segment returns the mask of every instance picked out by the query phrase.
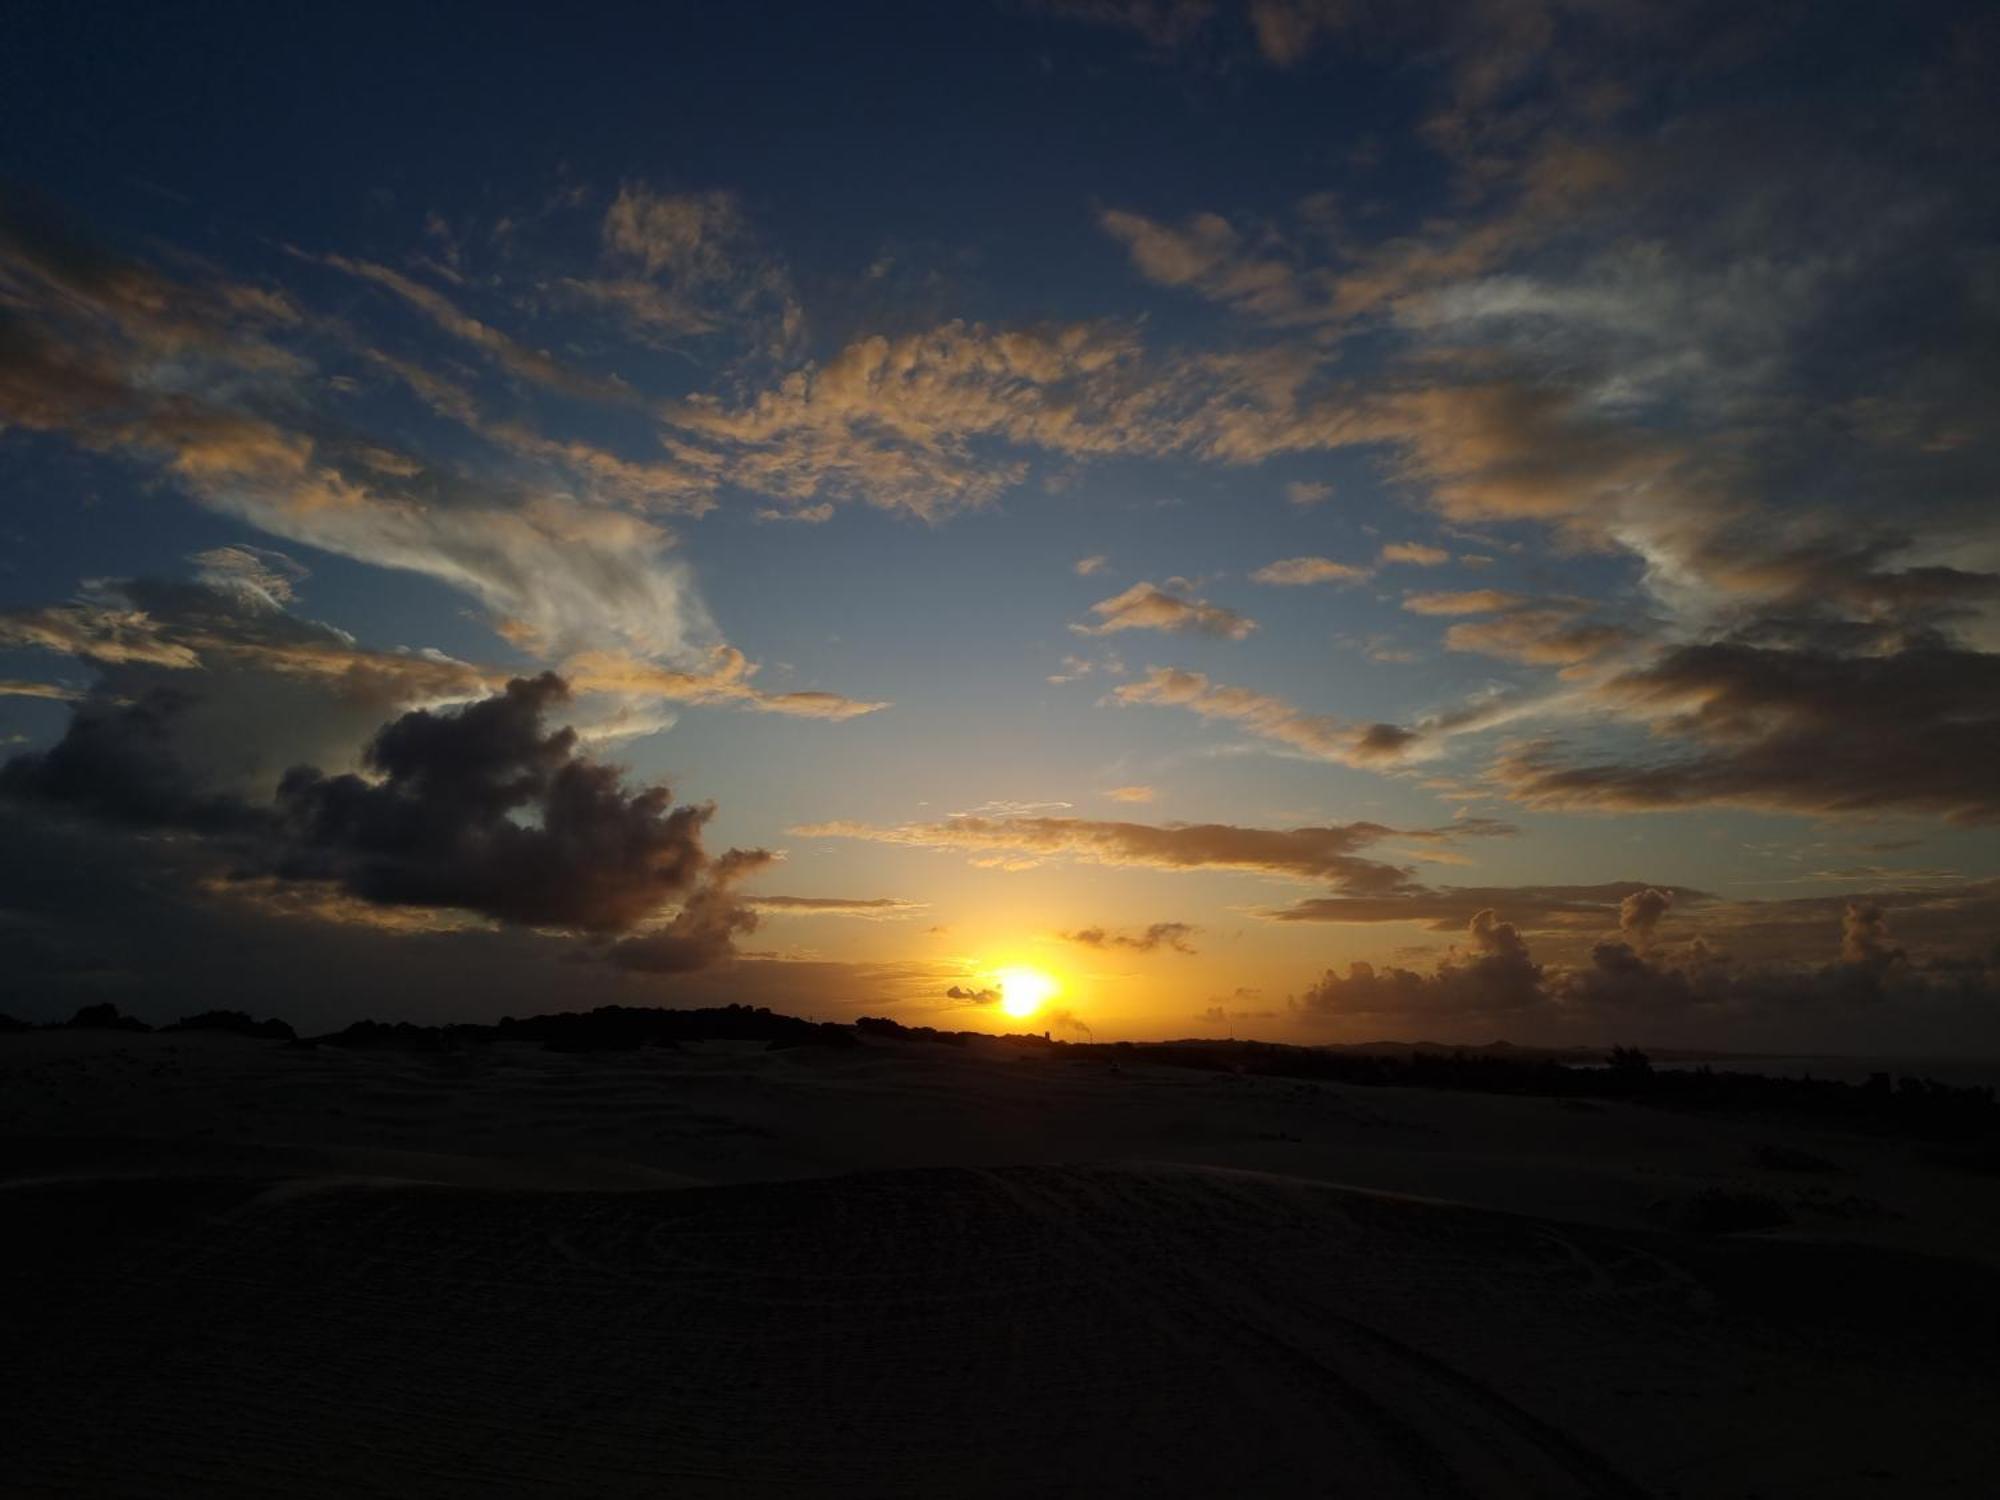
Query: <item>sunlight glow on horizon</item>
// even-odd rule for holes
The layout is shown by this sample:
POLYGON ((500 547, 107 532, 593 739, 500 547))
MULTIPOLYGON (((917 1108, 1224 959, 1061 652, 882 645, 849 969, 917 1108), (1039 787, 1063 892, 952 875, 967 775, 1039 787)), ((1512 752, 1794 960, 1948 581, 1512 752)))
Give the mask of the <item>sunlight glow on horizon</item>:
POLYGON ((1028 1019, 1061 990, 1058 982, 1044 971, 1026 966, 1012 966, 994 971, 1001 995, 1000 1008, 1005 1015, 1017 1019, 1028 1019))

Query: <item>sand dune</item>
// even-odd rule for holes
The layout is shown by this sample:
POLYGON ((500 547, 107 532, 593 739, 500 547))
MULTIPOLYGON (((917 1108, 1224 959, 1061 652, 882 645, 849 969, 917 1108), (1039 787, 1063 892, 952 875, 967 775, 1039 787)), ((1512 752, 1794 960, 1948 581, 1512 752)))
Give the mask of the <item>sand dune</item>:
POLYGON ((16 1409, 4 1488, 20 1494, 1289 1494, 1541 1496, 1989 1494, 2000 1277, 1976 1256, 1936 1254, 1952 1234, 1976 1251, 1992 1183, 1959 1175, 1954 1219, 1892 1143, 1818 1138, 1854 1196, 1905 1184, 1881 1218, 1800 1222, 1775 1236, 1693 1236, 1650 1228, 1653 1203, 1700 1182, 1779 1181, 1748 1150, 1773 1130, 1607 1109, 1583 1117, 1543 1101, 1218 1081, 1167 1069, 1109 1074, 939 1048, 764 1052, 729 1046, 600 1058, 503 1049, 475 1058, 337 1054, 212 1038, 41 1036, 6 1039, 1 1193, 26 1295, 1 1366, 16 1409))

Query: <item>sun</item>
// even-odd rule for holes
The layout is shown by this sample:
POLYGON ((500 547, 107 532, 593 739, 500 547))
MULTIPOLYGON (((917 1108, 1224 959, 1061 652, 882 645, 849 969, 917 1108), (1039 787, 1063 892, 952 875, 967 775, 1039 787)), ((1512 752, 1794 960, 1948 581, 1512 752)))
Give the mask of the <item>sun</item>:
POLYGON ((1032 1016, 1060 990, 1057 982, 1045 972, 1029 967, 1008 967, 996 971, 995 976, 1000 994, 1000 1008, 1009 1018, 1024 1019, 1032 1016))

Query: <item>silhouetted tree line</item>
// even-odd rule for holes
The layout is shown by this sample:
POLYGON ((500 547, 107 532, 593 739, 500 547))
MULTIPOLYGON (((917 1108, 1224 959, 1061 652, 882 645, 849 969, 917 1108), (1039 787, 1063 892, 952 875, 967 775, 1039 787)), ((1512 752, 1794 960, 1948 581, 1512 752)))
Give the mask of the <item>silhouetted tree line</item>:
MULTIPOLYGON (((244 1011, 212 1010, 185 1017, 157 1029, 162 1032, 218 1031, 264 1039, 291 1041, 296 1035, 289 1023, 273 1017, 260 1022, 244 1011)), ((8 1015, 0 1015, 0 1033, 14 1033, 35 1030, 107 1030, 140 1034, 153 1033, 157 1028, 142 1020, 122 1013, 115 1004, 104 1002, 81 1007, 69 1020, 36 1026, 8 1015)))
POLYGON ((446 1051, 506 1041, 531 1042, 557 1052, 630 1051, 648 1047, 670 1048, 685 1042, 717 1040, 760 1041, 773 1049, 800 1046, 853 1046, 859 1043, 852 1028, 775 1013, 765 1008, 733 1005, 692 1009, 607 1006, 584 1012, 563 1012, 522 1018, 504 1017, 495 1025, 461 1024, 430 1026, 364 1020, 314 1040, 316 1044, 446 1051))
MULTIPOLYGON (((1039 1032, 1007 1036, 906 1025, 886 1017, 861 1017, 851 1025, 811 1021, 758 1007, 731 1005, 693 1009, 610 1006, 481 1024, 422 1025, 365 1020, 299 1044, 448 1051, 506 1041, 533 1042, 555 1052, 626 1051, 708 1040, 760 1041, 772 1048, 804 1046, 854 1047, 865 1037, 955 1046, 994 1040, 1062 1060, 1120 1065, 1149 1064, 1235 1075, 1295 1078, 1367 1087, 1409 1087, 1574 1099, 1618 1099, 1696 1111, 1803 1115, 1854 1128, 1940 1141, 1982 1143, 1967 1163, 2000 1170, 2000 1112, 1993 1087, 1947 1085, 1927 1078, 1876 1072, 1865 1084, 1710 1068, 1659 1068, 1638 1048, 1615 1047, 1600 1066, 1582 1067, 1508 1046, 1462 1051, 1425 1044, 1405 1051, 1337 1049, 1252 1041, 1202 1039, 1153 1043, 1061 1041, 1039 1032)), ((220 1031, 290 1042, 295 1032, 282 1019, 255 1020, 245 1012, 217 1010, 184 1017, 163 1031, 220 1031)), ((81 1008, 70 1020, 39 1028, 0 1015, 0 1032, 34 1029, 102 1029, 149 1033, 151 1026, 102 1002, 81 1008)))

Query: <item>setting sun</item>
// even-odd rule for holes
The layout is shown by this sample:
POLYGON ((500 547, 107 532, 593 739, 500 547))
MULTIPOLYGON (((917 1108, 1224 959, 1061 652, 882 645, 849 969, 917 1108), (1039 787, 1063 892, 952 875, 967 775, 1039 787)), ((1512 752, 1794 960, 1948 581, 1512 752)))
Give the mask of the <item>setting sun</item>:
POLYGON ((1059 989, 1057 982, 1045 972, 1030 967, 1010 967, 996 971, 996 978, 1001 997, 1000 1008, 1007 1016, 1019 1019, 1033 1016, 1059 989))

